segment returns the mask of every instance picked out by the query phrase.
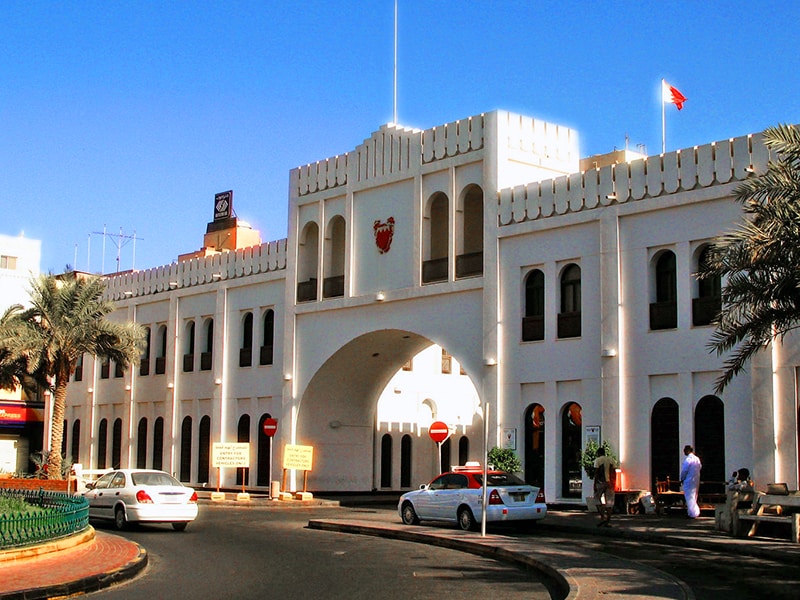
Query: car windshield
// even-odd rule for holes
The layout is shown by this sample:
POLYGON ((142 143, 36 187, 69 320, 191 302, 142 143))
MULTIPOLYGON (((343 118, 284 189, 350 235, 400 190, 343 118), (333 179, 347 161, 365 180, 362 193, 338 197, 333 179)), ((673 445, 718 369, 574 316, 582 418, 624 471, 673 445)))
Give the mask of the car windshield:
MULTIPOLYGON (((498 472, 494 473, 487 473, 489 487, 490 486, 501 487, 525 485, 528 485, 514 474, 498 472)), ((475 475, 475 478, 482 486, 483 482, 483 474, 481 473, 475 475)))
POLYGON ((181 486, 182 484, 168 474, 159 472, 135 472, 130 475, 134 485, 161 486, 181 486))

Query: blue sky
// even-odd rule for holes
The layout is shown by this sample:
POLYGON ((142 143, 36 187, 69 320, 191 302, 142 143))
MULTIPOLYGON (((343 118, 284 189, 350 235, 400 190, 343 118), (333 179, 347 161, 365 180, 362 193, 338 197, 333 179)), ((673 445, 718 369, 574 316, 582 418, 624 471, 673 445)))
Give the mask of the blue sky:
MULTIPOLYGON (((200 248, 216 192, 233 189, 236 214, 260 230, 265 241, 286 237, 288 177, 291 168, 351 150, 392 118, 394 0, 351 1, 55 2, 1 0, 0 7, 0 203, 4 215, 0 233, 42 239, 42 270, 61 271, 67 263, 83 270, 114 272, 118 238, 103 238, 94 231, 136 236, 135 267, 141 269, 171 263, 179 254, 200 248)), ((664 78, 689 98, 682 112, 667 105, 667 150, 683 148, 757 131, 777 123, 800 123, 800 2, 669 2, 472 0, 398 0, 398 122, 423 129, 498 108, 514 111, 578 129, 583 156, 641 143, 654 155, 661 147, 660 79, 664 78)), ((133 244, 129 238, 120 251, 120 269, 132 268, 133 244)))

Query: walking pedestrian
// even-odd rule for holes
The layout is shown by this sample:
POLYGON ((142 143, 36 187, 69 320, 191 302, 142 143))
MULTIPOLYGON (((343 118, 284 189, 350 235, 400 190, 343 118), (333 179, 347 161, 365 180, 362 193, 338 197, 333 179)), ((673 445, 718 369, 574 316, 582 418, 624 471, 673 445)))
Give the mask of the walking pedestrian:
POLYGON ((700 515, 700 511, 697 500, 700 481, 700 474, 702 467, 700 459, 694 453, 694 448, 690 445, 684 446, 684 453, 685 457, 683 461, 680 476, 680 480, 683 488, 687 511, 689 518, 695 518, 700 515))
POLYGON ((594 479, 594 494, 601 520, 597 526, 610 526, 610 519, 614 509, 615 497, 613 477, 616 467, 612 458, 606 455, 605 449, 601 446, 597 451, 597 456, 594 463, 595 472, 594 479))

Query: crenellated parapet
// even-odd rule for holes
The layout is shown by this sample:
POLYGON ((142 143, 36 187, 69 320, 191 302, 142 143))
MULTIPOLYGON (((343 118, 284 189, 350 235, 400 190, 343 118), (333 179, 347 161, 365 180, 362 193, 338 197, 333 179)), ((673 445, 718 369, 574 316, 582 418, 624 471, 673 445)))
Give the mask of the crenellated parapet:
POLYGON ((481 149, 484 144, 484 115, 479 115, 422 131, 389 124, 381 127, 353 151, 293 169, 290 175, 292 193, 298 197, 346 185, 367 182, 414 171, 424 164, 481 149))
POLYGON ((287 239, 282 239, 259 245, 178 262, 150 269, 123 273, 105 277, 106 297, 115 301, 131 297, 143 296, 171 290, 264 273, 286 269, 287 251, 287 239))
POLYGON ((751 173, 765 171, 769 158, 769 152, 763 143, 761 134, 749 135, 612 165, 573 174, 503 189, 499 193, 499 222, 501 226, 587 210, 605 206, 643 200, 714 185, 743 180, 751 173))

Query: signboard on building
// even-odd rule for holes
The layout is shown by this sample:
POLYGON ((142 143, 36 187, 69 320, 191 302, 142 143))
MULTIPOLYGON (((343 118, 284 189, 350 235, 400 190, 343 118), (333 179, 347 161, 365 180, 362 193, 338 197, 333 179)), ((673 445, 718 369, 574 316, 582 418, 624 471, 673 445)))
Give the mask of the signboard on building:
POLYGON ((250 447, 249 443, 214 443, 212 446, 212 466, 217 468, 224 467, 240 468, 245 467, 249 467, 250 459, 250 447))
POLYGON ((214 220, 216 221, 228 219, 233 215, 233 190, 215 194, 214 209, 214 220))
POLYGON ((32 408, 25 405, 10 403, 0 403, 0 426, 11 427, 24 427, 27 423, 43 421, 43 409, 32 408))
POLYGON ((284 448, 283 465, 283 469, 292 469, 308 471, 312 470, 313 456, 313 446, 295 445, 287 444, 284 448))

